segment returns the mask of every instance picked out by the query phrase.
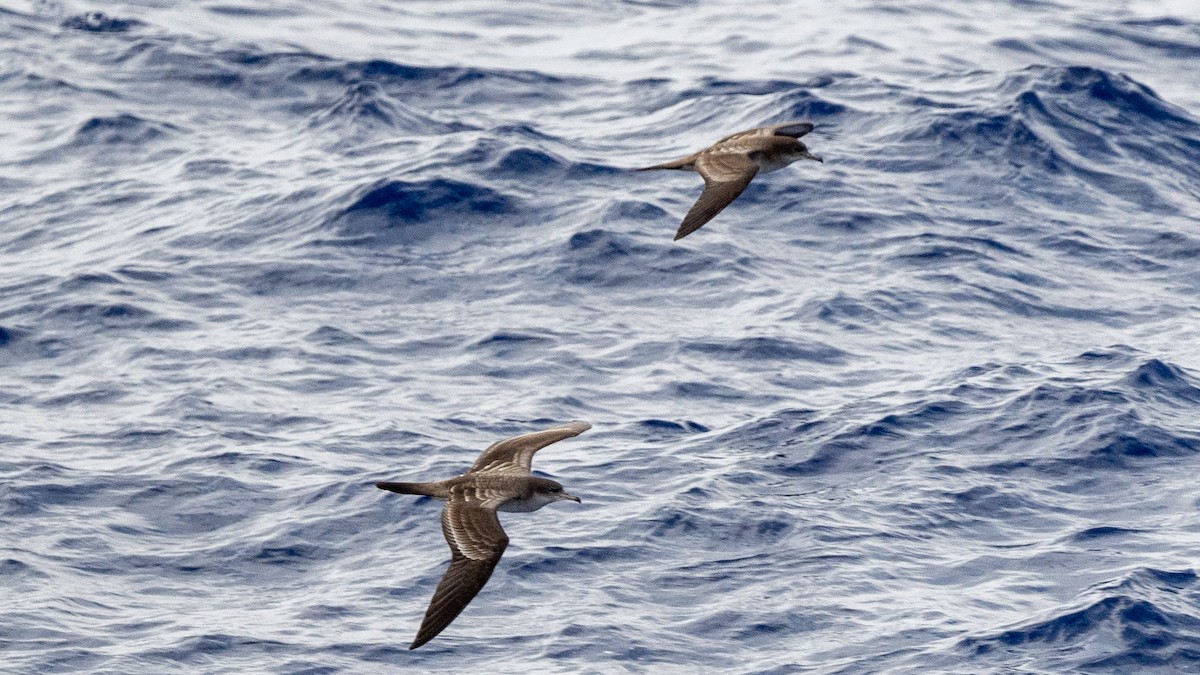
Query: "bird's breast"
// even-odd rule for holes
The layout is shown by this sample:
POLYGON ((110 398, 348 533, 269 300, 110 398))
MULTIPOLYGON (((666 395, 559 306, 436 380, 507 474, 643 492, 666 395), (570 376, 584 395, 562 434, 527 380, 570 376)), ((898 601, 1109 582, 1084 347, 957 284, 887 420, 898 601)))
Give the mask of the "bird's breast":
POLYGON ((511 499, 498 507, 497 510, 507 512, 531 512, 539 509, 555 500, 547 495, 535 494, 527 499, 517 498, 511 499))
POLYGON ((794 161, 791 157, 778 153, 764 153, 751 157, 759 167, 758 173, 767 173, 781 169, 787 166, 794 161))

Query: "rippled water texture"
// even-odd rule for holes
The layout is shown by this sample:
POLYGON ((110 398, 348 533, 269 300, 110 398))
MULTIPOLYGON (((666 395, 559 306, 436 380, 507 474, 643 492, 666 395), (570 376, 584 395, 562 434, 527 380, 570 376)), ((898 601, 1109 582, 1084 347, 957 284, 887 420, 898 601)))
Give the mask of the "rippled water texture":
POLYGON ((6 672, 412 672, 1061 673, 1200 672, 1200 20, 1195 2, 728 3, 710 2, 145 2, 104 4, 0 1, 0 576, 0 652, 6 672), (490 583, 453 626, 419 651, 406 650, 449 556, 432 501, 376 491, 373 481, 451 477, 493 441, 569 419, 591 420, 594 430, 541 452, 536 466, 584 500, 503 518, 512 542, 490 583), (797 118, 815 122, 807 144, 824 158, 761 177, 712 223, 677 244, 670 238, 702 186, 696 175, 626 171, 686 154, 738 129, 797 118))

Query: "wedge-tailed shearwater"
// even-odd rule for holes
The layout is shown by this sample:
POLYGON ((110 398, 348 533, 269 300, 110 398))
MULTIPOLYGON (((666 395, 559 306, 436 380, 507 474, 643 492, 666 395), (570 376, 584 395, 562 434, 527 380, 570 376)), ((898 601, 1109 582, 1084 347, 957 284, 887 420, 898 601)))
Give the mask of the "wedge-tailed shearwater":
POLYGON ((698 200, 684 218, 674 238, 678 240, 703 226, 740 195, 757 174, 775 171, 801 159, 808 159, 823 162, 822 158, 810 153, 804 143, 798 139, 813 130, 814 125, 807 122, 792 122, 742 131, 721 139, 710 147, 678 160, 640 169, 638 171, 669 169, 698 172, 705 181, 705 187, 698 200))
POLYGON ((451 564, 439 583, 416 636, 409 649, 416 649, 435 637, 456 618, 488 581, 509 541, 498 519, 497 511, 533 512, 550 503, 562 500, 582 501, 577 497, 567 494, 560 483, 531 475, 531 460, 537 451, 553 443, 578 435, 592 427, 588 422, 573 421, 552 428, 500 441, 487 448, 465 474, 448 480, 422 483, 378 482, 377 488, 404 494, 426 495, 445 501, 441 516, 442 531, 452 553, 451 564))

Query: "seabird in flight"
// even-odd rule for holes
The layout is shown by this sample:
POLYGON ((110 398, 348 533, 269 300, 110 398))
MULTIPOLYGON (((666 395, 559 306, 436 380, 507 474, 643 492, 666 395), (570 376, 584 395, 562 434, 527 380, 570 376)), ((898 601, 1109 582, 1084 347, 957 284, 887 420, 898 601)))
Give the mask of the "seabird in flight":
POLYGON ((439 583, 410 649, 416 649, 435 637, 455 619, 487 582, 509 542, 498 518, 497 511, 530 512, 562 499, 580 502, 579 498, 566 493, 560 484, 552 480, 531 475, 531 460, 537 451, 558 441, 579 435, 592 426, 587 422, 573 421, 552 428, 499 441, 485 450, 469 471, 460 476, 443 481, 422 483, 378 482, 378 488, 404 494, 426 495, 445 502, 441 515, 442 531, 452 553, 451 564, 439 583))
POLYGON ((798 139, 813 130, 814 125, 807 122, 791 122, 742 131, 724 138, 707 148, 681 159, 636 170, 641 171, 664 169, 692 171, 699 173, 705 182, 705 187, 698 200, 686 215, 673 239, 678 240, 703 226, 740 195, 757 174, 775 171, 801 159, 808 159, 823 162, 822 158, 809 152, 805 144, 798 139))

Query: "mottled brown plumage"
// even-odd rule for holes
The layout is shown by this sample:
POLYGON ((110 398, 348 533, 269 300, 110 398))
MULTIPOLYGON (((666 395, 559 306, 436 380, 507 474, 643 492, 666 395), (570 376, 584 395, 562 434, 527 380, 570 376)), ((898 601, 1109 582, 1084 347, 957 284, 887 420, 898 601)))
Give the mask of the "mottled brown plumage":
POLYGON ((555 481, 530 475, 531 461, 537 451, 555 442, 578 435, 592 427, 586 422, 576 421, 497 442, 483 452, 469 471, 461 476, 443 481, 420 483, 382 482, 375 484, 378 488, 399 493, 430 496, 446 502, 441 515, 442 531, 452 553, 451 564, 438 585, 416 637, 409 649, 416 649, 435 637, 458 616, 487 582, 506 548, 509 540, 498 519, 497 511, 530 512, 558 500, 581 500, 564 492, 562 486, 555 481))
POLYGON ((678 240, 703 226, 740 195, 756 175, 777 170, 799 159, 809 159, 821 162, 822 158, 809 153, 805 144, 797 140, 815 127, 809 122, 792 122, 742 131, 721 139, 710 147, 678 160, 644 168, 638 171, 665 169, 697 171, 705 181, 704 191, 685 217, 673 239, 678 240))

